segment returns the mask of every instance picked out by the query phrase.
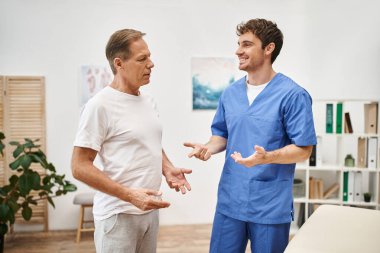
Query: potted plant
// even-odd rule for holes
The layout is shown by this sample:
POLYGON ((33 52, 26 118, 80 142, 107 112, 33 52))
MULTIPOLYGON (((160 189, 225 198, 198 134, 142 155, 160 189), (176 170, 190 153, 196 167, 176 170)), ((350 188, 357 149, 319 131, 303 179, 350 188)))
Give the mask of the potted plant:
POLYGON ((364 197, 364 201, 366 202, 370 202, 371 200, 371 195, 373 195, 369 192, 365 192, 363 195, 364 197))
MULTIPOLYGON (((15 146, 13 153, 14 161, 9 164, 9 168, 15 173, 9 179, 9 183, 0 187, 0 252, 3 253, 4 241, 4 237, 8 230, 10 225, 14 224, 15 220, 15 214, 20 211, 23 217, 26 221, 30 220, 33 214, 31 205, 37 205, 39 201, 46 199, 54 207, 53 197, 64 195, 69 192, 76 191, 76 186, 65 179, 65 175, 58 175, 53 164, 48 162, 45 155, 34 142, 39 141, 25 138, 25 142, 21 143, 13 141, 8 144, 15 146), (34 163, 40 164, 46 171, 46 175, 42 177, 30 167, 34 163)), ((0 131, 0 153, 2 157, 5 146, 3 142, 5 138, 4 134, 0 131)))

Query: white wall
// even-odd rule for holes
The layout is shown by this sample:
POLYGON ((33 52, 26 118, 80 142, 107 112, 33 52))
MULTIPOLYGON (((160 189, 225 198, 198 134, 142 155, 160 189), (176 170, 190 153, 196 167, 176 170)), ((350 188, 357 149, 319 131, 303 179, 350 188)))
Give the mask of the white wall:
MULTIPOLYGON (((84 0, 80 1, 72 0, 61 1, 53 0, 0 0, 0 75, 42 75, 46 77, 47 148, 48 157, 60 173, 64 173, 71 179, 70 158, 79 115, 79 70, 82 65, 105 64, 104 48, 108 38, 115 30, 128 27, 144 31, 156 66, 149 86, 145 89, 154 95, 158 102, 164 129, 163 143, 168 155, 177 166, 191 168, 195 171, 188 178, 194 190, 183 197, 172 191, 163 183, 164 198, 172 203, 171 208, 161 211, 161 224, 211 223, 216 202, 216 192, 224 154, 217 155, 207 163, 188 159, 186 155, 190 151, 182 146, 183 141, 205 142, 211 133, 209 128, 214 111, 192 111, 192 91, 190 73, 190 60, 192 56, 234 56, 237 40, 235 29, 237 24, 250 18, 263 17, 276 21, 285 36, 284 47, 275 65, 275 69, 291 77, 307 89, 314 98, 380 98, 380 32, 379 1, 374 1, 334 0, 311 1, 297 0, 282 1, 234 0, 194 0, 190 1, 180 0, 84 0)), ((70 229, 76 226, 79 207, 72 205, 74 193, 56 199, 56 209, 49 209, 49 229, 70 229)), ((88 190, 87 186, 75 181, 80 192, 88 190)))

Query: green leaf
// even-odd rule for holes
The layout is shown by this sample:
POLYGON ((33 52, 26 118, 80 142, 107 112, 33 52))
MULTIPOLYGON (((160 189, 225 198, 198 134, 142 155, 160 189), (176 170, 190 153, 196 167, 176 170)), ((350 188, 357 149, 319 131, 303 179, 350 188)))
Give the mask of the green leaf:
POLYGON ((29 204, 37 205, 37 202, 34 198, 33 200, 33 196, 29 196, 26 200, 29 204))
POLYGON ((15 222, 15 213, 13 212, 9 212, 8 215, 7 219, 8 219, 10 224, 14 224, 15 222))
POLYGON ((28 148, 29 149, 35 147, 35 145, 31 142, 27 142, 24 144, 24 148, 28 148))
POLYGON ((5 146, 0 140, 0 152, 3 157, 4 155, 3 151, 5 147, 5 146))
POLYGON ((0 234, 5 235, 8 231, 8 225, 4 223, 1 223, 0 226, 0 234))
POLYGON ((29 168, 32 161, 31 157, 28 155, 23 155, 21 161, 21 165, 24 169, 28 169, 29 168))
POLYGON ((48 195, 47 192, 43 191, 41 191, 37 194, 41 197, 45 196, 43 195, 48 195))
POLYGON ((3 132, 0 132, 0 140, 6 139, 5 138, 5 136, 3 132))
POLYGON ((23 218, 27 221, 31 219, 32 214, 32 210, 29 206, 25 206, 24 208, 23 206, 22 214, 23 218))
POLYGON ((59 184, 59 185, 63 185, 63 183, 62 176, 56 175, 55 178, 55 182, 59 184))
POLYGON ((41 164, 44 167, 48 166, 47 165, 47 161, 42 157, 41 157, 37 154, 36 153, 38 152, 35 152, 31 154, 31 159, 32 157, 33 162, 37 162, 41 164))
POLYGON ((47 160, 46 159, 46 156, 43 151, 39 149, 39 150, 34 153, 43 159, 47 160))
POLYGON ((24 174, 20 176, 19 181, 19 185, 20 193, 24 195, 30 194, 29 193, 32 189, 33 183, 30 174, 24 174))
POLYGON ((50 176, 45 176, 43 179, 43 184, 45 185, 49 183, 51 178, 50 176))
POLYGON ((58 196, 62 195, 63 191, 62 193, 62 190, 57 190, 56 192, 56 196, 58 196))
POLYGON ((77 190, 77 187, 73 184, 69 183, 71 182, 65 181, 69 184, 65 185, 64 185, 63 189, 66 191, 71 192, 73 192, 77 190))
POLYGON ((23 139, 27 142, 29 142, 33 143, 33 141, 29 138, 25 138, 23 139))
POLYGON ((20 159, 17 159, 14 161, 10 164, 9 163, 9 167, 13 170, 19 169, 18 168, 20 165, 20 159))
POLYGON ((53 164, 49 163, 46 168, 47 169, 53 172, 56 172, 55 168, 53 164))
POLYGON ((41 182, 40 175, 36 172, 32 172, 30 176, 31 184, 32 189, 37 190, 39 190, 41 188, 40 183, 41 182))
POLYGON ((10 184, 11 186, 15 186, 17 183, 19 179, 20 178, 16 175, 12 175, 9 179, 10 184))
POLYGON ((22 145, 21 145, 17 146, 18 147, 14 150, 13 154, 13 157, 16 158, 23 152, 24 148, 24 146, 22 145))
POLYGON ((41 164, 43 168, 48 169, 47 166, 48 168, 48 162, 46 161, 46 157, 43 152, 39 150, 40 151, 30 153, 30 154, 32 158, 33 162, 37 162, 41 164))
POLYGON ((55 208, 55 205, 51 197, 49 195, 48 198, 47 198, 49 203, 55 208))
POLYGON ((49 184, 42 186, 42 188, 41 189, 46 191, 47 192, 52 193, 51 189, 54 187, 54 184, 49 184))
POLYGON ((20 195, 18 191, 13 191, 11 195, 10 196, 11 198, 9 199, 12 199, 17 202, 18 199, 20 195))
POLYGON ((10 208, 12 209, 13 213, 15 213, 19 210, 20 206, 20 205, 15 202, 16 201, 10 200, 7 202, 10 208))
POLYGON ((10 143, 9 141, 9 144, 15 146, 19 146, 20 144, 20 143, 15 141, 11 141, 10 143))
POLYGON ((13 189, 10 185, 6 185, 2 187, 2 191, 3 191, 7 194, 9 192, 13 189))
POLYGON ((6 221, 6 216, 7 218, 10 209, 8 205, 3 203, 1 204, 0 205, 0 220, 2 221, 6 221))

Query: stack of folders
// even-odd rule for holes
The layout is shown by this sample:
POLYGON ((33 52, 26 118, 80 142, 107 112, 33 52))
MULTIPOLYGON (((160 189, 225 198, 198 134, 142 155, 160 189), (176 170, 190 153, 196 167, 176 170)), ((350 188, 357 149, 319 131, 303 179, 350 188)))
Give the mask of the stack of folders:
POLYGON ((363 168, 363 170, 357 171, 345 171, 343 175, 344 180, 343 183, 343 201, 352 202, 363 202, 363 195, 365 192, 369 192, 369 171, 366 169, 377 169, 379 160, 378 151, 378 137, 359 137, 358 140, 357 168, 363 168))
POLYGON ((365 125, 364 129, 367 136, 358 137, 357 148, 358 151, 357 156, 357 167, 364 169, 359 171, 345 171, 343 175, 343 201, 350 202, 361 202, 364 200, 363 195, 365 192, 369 192, 369 171, 365 169, 377 169, 379 165, 379 144, 377 136, 370 136, 377 134, 378 122, 378 103, 364 104, 364 117, 365 125))
MULTIPOLYGON (((343 103, 339 101, 336 105, 336 110, 334 111, 334 105, 335 104, 329 103, 326 104, 326 133, 334 133, 334 112, 336 112, 335 121, 335 133, 340 135, 344 129, 344 133, 352 133, 354 132, 351 119, 350 112, 343 112, 343 103), (344 125, 341 123, 344 122, 344 125)), ((364 104, 365 129, 365 133, 372 134, 377 134, 378 124, 378 103, 373 101, 372 103, 364 104)))
MULTIPOLYGON (((379 166, 378 141, 378 136, 371 136, 367 137, 358 137, 358 162, 357 167, 362 168, 366 168, 375 169, 379 166)), ((365 134, 374 135, 378 134, 377 128, 378 130, 378 103, 364 104, 364 120, 365 124, 364 131, 365 129, 365 134)))
POLYGON ((347 171, 343 172, 343 201, 346 202, 363 202, 364 200, 363 194, 367 192, 369 192, 369 172, 364 170, 362 171, 347 171))
POLYGON ((344 115, 344 119, 343 116, 343 104, 342 102, 338 102, 337 104, 336 102, 336 110, 334 111, 334 104, 330 103, 326 103, 326 133, 334 133, 334 113, 335 111, 335 132, 336 134, 340 134, 343 132, 343 128, 345 133, 352 133, 353 131, 349 113, 347 111, 344 115), (345 123, 343 127, 343 123, 343 122, 345 123))
POLYGON ((374 136, 372 137, 359 137, 358 140, 358 146, 357 163, 357 167, 361 168, 365 168, 376 169, 378 166, 379 159, 378 154, 378 137, 374 136))

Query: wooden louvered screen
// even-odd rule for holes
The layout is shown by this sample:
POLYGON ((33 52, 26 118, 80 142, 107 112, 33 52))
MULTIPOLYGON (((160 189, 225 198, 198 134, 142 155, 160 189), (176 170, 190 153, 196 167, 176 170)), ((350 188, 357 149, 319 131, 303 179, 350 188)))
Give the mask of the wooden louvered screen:
MULTIPOLYGON (((4 77, 0 76, 0 131, 3 132, 4 132, 4 109, 3 111, 4 105, 4 101, 3 97, 4 93, 4 77)), ((0 185, 4 185, 6 181, 4 166, 5 168, 5 159, 4 157, 0 155, 0 185)), ((5 153, 5 150, 4 151, 5 153)))
MULTIPOLYGON (((45 128, 45 100, 44 77, 33 77, 7 76, 3 78, 4 95, 3 100, 4 121, 3 119, 4 132, 6 136, 6 144, 10 141, 22 141, 26 138, 34 139, 40 139, 35 143, 41 145, 41 149, 46 153, 45 128)), ((28 222, 43 224, 46 231, 48 228, 47 201, 39 201, 37 206, 32 205, 33 214, 32 219, 28 222)), ((5 165, 11 163, 14 159, 12 155, 15 146, 6 145, 5 165)), ((45 172, 42 167, 34 164, 31 168, 38 171, 42 177, 45 172)), ((5 175, 6 181, 14 172, 9 169, 5 169, 5 175)), ((24 221, 19 212, 16 216, 16 223, 23 223, 24 221)))

